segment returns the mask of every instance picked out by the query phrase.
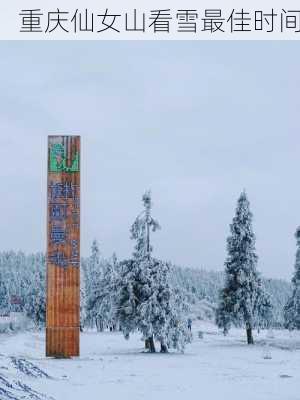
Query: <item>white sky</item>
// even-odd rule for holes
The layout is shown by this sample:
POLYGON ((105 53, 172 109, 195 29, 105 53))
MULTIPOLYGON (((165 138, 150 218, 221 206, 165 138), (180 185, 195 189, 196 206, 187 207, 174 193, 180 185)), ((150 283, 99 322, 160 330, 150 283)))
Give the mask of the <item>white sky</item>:
POLYGON ((294 266, 295 240, 293 235, 300 220, 299 149, 300 142, 299 125, 299 43, 293 42, 195 42, 0 42, 0 167, 1 197, 0 250, 21 249, 27 252, 45 249, 46 211, 47 134, 81 134, 82 140, 82 254, 87 256, 92 239, 96 236, 106 257, 115 251, 120 258, 129 256, 134 245, 129 238, 129 227, 140 210, 142 193, 145 189, 152 188, 155 216, 163 227, 154 237, 155 255, 179 264, 210 269, 223 269, 226 241, 238 196, 245 187, 253 210, 260 270, 267 276, 290 278, 294 266))

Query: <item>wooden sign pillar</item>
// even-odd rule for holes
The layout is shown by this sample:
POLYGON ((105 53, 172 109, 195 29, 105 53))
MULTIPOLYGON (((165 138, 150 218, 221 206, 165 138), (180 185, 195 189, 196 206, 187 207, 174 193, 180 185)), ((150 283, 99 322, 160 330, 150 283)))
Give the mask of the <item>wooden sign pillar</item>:
POLYGON ((48 136, 48 174, 47 223, 47 298, 46 321, 46 356, 62 357, 79 356, 80 306, 80 136, 48 136))

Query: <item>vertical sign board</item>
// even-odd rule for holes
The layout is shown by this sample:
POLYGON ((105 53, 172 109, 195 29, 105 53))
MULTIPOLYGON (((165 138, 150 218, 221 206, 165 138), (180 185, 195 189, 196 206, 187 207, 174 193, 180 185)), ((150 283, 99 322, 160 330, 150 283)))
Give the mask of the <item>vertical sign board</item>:
POLYGON ((46 356, 62 357, 79 356, 80 301, 80 179, 80 136, 48 136, 48 160, 47 233, 47 298, 46 321, 46 356))

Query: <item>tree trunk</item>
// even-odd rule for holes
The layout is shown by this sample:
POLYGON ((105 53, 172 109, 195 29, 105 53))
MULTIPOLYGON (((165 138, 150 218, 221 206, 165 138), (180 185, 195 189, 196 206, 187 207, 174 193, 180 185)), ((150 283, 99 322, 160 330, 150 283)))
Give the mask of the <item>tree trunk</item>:
POLYGON ((147 339, 148 343, 149 352, 154 353, 156 352, 155 346, 154 342, 153 335, 147 339))
POLYGON ((163 353, 168 353, 168 348, 164 341, 165 340, 161 340, 161 348, 160 352, 163 353))
POLYGON ((254 342, 252 332, 252 328, 250 323, 246 323, 246 327, 247 341, 248 344, 254 344, 254 342))
POLYGON ((103 332, 104 328, 103 320, 100 318, 96 318, 96 324, 97 332, 103 332))

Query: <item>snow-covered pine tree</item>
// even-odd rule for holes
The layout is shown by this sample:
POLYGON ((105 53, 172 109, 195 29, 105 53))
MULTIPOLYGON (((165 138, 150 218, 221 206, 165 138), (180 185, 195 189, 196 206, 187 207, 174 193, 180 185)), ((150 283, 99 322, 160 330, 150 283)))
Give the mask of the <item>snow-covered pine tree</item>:
POLYGON ((218 310, 217 311, 217 321, 220 327, 224 328, 224 332, 228 331, 231 322, 238 324, 245 324, 248 344, 254 344, 252 330, 256 325, 259 318, 259 314, 262 310, 261 306, 266 298, 256 266, 258 258, 256 254, 255 245, 255 237, 252 226, 252 214, 250 210, 250 205, 245 191, 243 191, 238 200, 236 210, 236 214, 230 227, 231 234, 227 240, 227 251, 228 255, 225 264, 225 287, 221 290, 218 310))
POLYGON ((126 338, 128 338, 130 333, 137 329, 141 331, 144 337, 146 346, 151 352, 155 352, 154 335, 150 322, 151 316, 151 305, 149 299, 154 301, 154 273, 155 269, 158 265, 157 261, 152 258, 151 255, 153 249, 150 243, 150 231, 154 232, 160 228, 159 223, 151 215, 152 207, 151 194, 149 190, 142 196, 143 206, 143 210, 136 218, 130 229, 132 239, 136 241, 132 260, 126 260, 120 264, 119 299, 117 309, 117 313, 121 328, 126 338))
POLYGON ((125 338, 129 340, 130 333, 135 331, 137 328, 136 318, 137 314, 137 306, 140 298, 137 289, 135 269, 135 265, 134 260, 130 259, 121 261, 119 265, 119 273, 117 287, 116 315, 125 338))
POLYGON ((115 269, 114 258, 109 260, 102 260, 101 265, 102 269, 102 273, 101 278, 95 291, 95 296, 96 301, 95 306, 97 308, 97 312, 101 317, 105 325, 109 327, 110 330, 114 330, 117 324, 115 312, 116 292, 116 286, 117 272, 115 269))
MULTIPOLYGON (((168 346, 183 352, 185 347, 187 343, 190 343, 192 339, 192 335, 188 328, 187 323, 187 316, 190 311, 190 307, 187 301, 187 299, 182 289, 183 288, 175 287, 172 289, 171 306, 171 315, 170 315, 167 333, 167 340, 168 346)), ((171 273, 171 270, 168 272, 171 273)))
POLYGON ((139 296, 140 300, 137 306, 136 322, 139 330, 147 341, 150 351, 155 353, 154 339, 159 340, 161 347, 161 352, 167 352, 167 340, 169 324, 169 320, 171 316, 171 298, 172 294, 168 279, 169 271, 168 263, 164 263, 152 257, 141 260, 136 264, 137 280, 137 290, 140 294, 139 296))
POLYGON ((92 328, 95 324, 98 331, 103 331, 104 327, 104 322, 100 313, 99 312, 99 308, 97 304, 97 298, 99 291, 99 283, 102 278, 102 268, 100 254, 99 246, 96 240, 94 240, 91 247, 91 255, 87 261, 86 270, 86 277, 85 281, 86 285, 87 297, 86 301, 87 303, 86 313, 88 322, 92 328))
POLYGON ((170 285, 170 265, 157 259, 152 256, 152 249, 150 238, 150 232, 159 228, 158 222, 153 218, 151 213, 152 205, 150 192, 146 192, 142 198, 143 202, 144 210, 135 220, 131 228, 131 238, 136 241, 135 249, 132 259, 123 261, 120 265, 119 294, 118 300, 117 313, 120 323, 121 328, 126 338, 128 338, 130 333, 136 330, 141 332, 145 341, 146 346, 150 352, 155 352, 154 338, 161 343, 161 352, 167 352, 169 346, 180 348, 184 347, 185 339, 180 304, 175 306, 176 300, 175 293, 170 285))
POLYGON ((231 323, 231 317, 228 311, 227 312, 227 307, 228 299, 226 299, 226 295, 225 295, 224 291, 223 291, 220 296, 218 307, 216 310, 216 322, 217 326, 223 329, 223 332, 224 336, 227 335, 228 331, 229 331, 231 323))
POLYGON ((254 323, 255 327, 265 329, 269 329, 273 324, 274 317, 273 312, 273 305, 271 299, 271 297, 267 291, 263 282, 259 277, 258 284, 258 294, 256 303, 254 308, 255 310, 255 319, 254 323))
POLYGON ((98 245, 95 240, 92 245, 92 253, 88 261, 84 263, 86 298, 86 313, 89 324, 91 327, 95 323, 98 331, 103 331, 106 325, 113 329, 116 327, 117 323, 115 316, 115 304, 117 267, 118 263, 115 255, 109 261, 101 257, 98 245))
POLYGON ((4 269, 1 269, 0 272, 0 313, 1 315, 5 315, 9 314, 10 310, 10 299, 8 287, 8 281, 7 281, 4 269))
POLYGON ((294 274, 292 278, 292 294, 290 298, 284 308, 284 313, 285 327, 291 330, 295 329, 300 330, 300 227, 298 227, 296 231, 295 235, 297 242, 297 246, 295 266, 294 274))
POLYGON ((102 283, 102 289, 104 294, 103 301, 103 309, 105 317, 110 329, 114 331, 118 328, 118 322, 116 314, 117 291, 117 287, 119 271, 119 263, 117 257, 115 253, 113 253, 112 257, 106 261, 104 271, 104 275, 102 283))
POLYGON ((150 231, 154 232, 160 228, 159 222, 152 217, 152 204, 151 193, 150 191, 146 191, 142 198, 144 208, 142 212, 138 215, 133 224, 130 231, 131 233, 131 239, 136 240, 135 251, 133 255, 135 259, 139 259, 141 260, 146 258, 150 259, 153 248, 150 242, 150 231))
MULTIPOLYGON (((40 328, 45 325, 46 315, 46 297, 45 280, 46 282, 45 274, 46 270, 45 259, 44 255, 38 253, 33 260, 33 269, 31 275, 26 277, 30 282, 27 287, 27 291, 25 300, 24 305, 24 310, 26 314, 35 324, 36 328, 40 328)), ((27 270, 27 274, 29 274, 31 270, 27 270)), ((24 282, 29 281, 23 279, 24 282)))
MULTIPOLYGON (((153 248, 150 242, 150 231, 154 232, 160 228, 159 222, 152 217, 152 205, 151 192, 146 190, 142 198, 144 209, 135 220, 131 228, 131 239, 136 240, 135 250, 133 254, 135 270, 135 279, 138 284, 137 287, 137 298, 139 302, 138 307, 141 305, 145 305, 147 300, 151 298, 152 293, 154 290, 154 286, 153 275, 150 273, 154 266, 151 259, 151 255, 153 248)), ((151 352, 155 352, 155 348, 153 332, 151 332, 151 328, 147 330, 144 326, 140 326, 143 317, 140 315, 136 315, 136 322, 138 327, 144 335, 146 347, 148 347, 151 352)))

